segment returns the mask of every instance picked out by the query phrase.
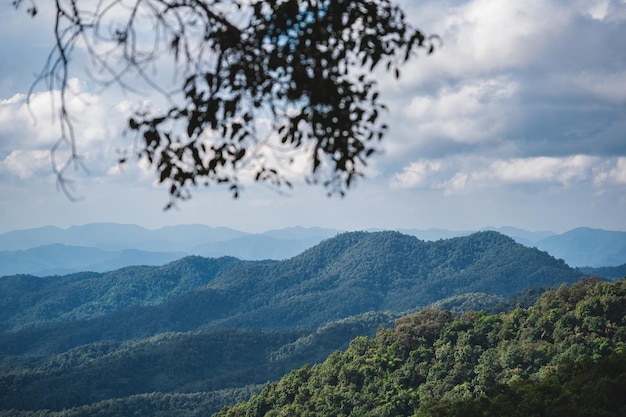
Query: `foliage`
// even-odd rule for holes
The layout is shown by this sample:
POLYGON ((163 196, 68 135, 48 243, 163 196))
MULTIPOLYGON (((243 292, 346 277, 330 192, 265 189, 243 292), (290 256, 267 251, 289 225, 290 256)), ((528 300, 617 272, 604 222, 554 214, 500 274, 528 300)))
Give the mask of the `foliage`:
POLYGON ((121 342, 108 341, 83 345, 59 354, 34 356, 0 356, 0 409, 17 408, 28 410, 73 408, 71 415, 107 415, 105 411, 136 408, 177 410, 184 416, 182 400, 203 410, 216 411, 223 406, 241 400, 242 391, 250 394, 250 386, 277 379, 285 373, 306 363, 322 362, 333 351, 346 348, 351 339, 360 335, 373 336, 379 327, 393 325, 393 316, 381 313, 370 313, 328 324, 312 333, 304 330, 259 332, 234 329, 180 333, 165 333, 144 339, 121 342), (192 398, 180 396, 175 401, 164 393, 203 393, 192 398), (148 397, 148 393, 163 393, 148 397))
MULTIPOLYGON (((69 165, 78 160, 73 125, 66 105, 68 84, 76 48, 85 50, 95 71, 94 80, 106 86, 117 84, 130 90, 139 78, 150 88, 163 93, 171 106, 163 113, 142 109, 129 118, 128 128, 138 135, 137 156, 146 160, 155 169, 159 182, 167 184, 172 201, 188 198, 192 185, 227 184, 236 198, 240 189, 239 173, 249 172, 254 180, 290 186, 284 166, 294 160, 294 149, 305 155, 309 163, 310 181, 319 181, 333 193, 343 194, 361 173, 367 160, 376 150, 375 142, 381 140, 388 128, 379 118, 386 107, 380 101, 376 83, 378 69, 392 71, 398 78, 400 66, 420 49, 433 52, 432 41, 408 23, 402 10, 388 0, 256 0, 252 1, 186 0, 107 0, 91 6, 80 0, 56 1, 55 44, 39 80, 61 91, 60 116, 62 123, 62 141, 70 146, 72 156, 68 162, 54 165, 61 180, 69 165), (175 67, 180 83, 173 92, 163 91, 157 78, 150 75, 153 68, 175 67), (272 154, 276 149, 280 151, 277 161, 272 154)), ((26 11, 34 17, 38 10, 34 5, 26 11)), ((17 0, 12 3, 19 8, 22 2, 17 0)))
POLYGON ((375 339, 356 338, 345 352, 332 354, 324 363, 294 371, 245 402, 221 411, 218 417, 299 415, 305 416, 407 416, 482 415, 482 401, 491 401, 493 406, 487 415, 533 415, 532 410, 541 410, 554 397, 554 416, 560 411, 576 409, 578 404, 584 405, 579 415, 593 415, 596 410, 610 410, 615 415, 624 410, 623 398, 614 403, 623 393, 626 361, 623 356, 594 363, 613 354, 623 355, 626 341, 626 280, 612 283, 584 280, 570 287, 564 286, 545 292, 532 307, 493 315, 472 312, 457 316, 449 312, 430 309, 398 319, 395 329, 381 329, 375 339), (531 402, 522 409, 527 413, 512 414, 506 411, 522 397, 531 402), (584 390, 585 377, 596 383, 590 393, 584 390), (542 389, 559 386, 562 382, 564 386, 555 392, 542 393, 542 389), (612 371, 611 363, 622 364, 612 371), (447 413, 459 406, 457 414, 447 413), (473 414, 465 414, 465 410, 472 410, 473 414), (593 400, 585 404, 586 398, 593 400))
POLYGON ((536 380, 520 380, 507 384, 499 384, 478 398, 455 402, 433 402, 421 408, 417 414, 420 417, 434 417, 438 416, 457 417, 498 417, 504 415, 511 417, 540 416, 551 417, 569 416, 578 417, 617 417, 626 415, 626 397, 623 393, 626 382, 626 353, 608 355, 596 361, 584 359, 576 363, 567 360, 559 364, 549 376, 536 380))
POLYGON ((449 297, 435 302, 427 307, 431 308, 450 311, 459 314, 468 311, 474 311, 491 310, 502 304, 506 303, 507 301, 504 297, 482 293, 467 293, 456 296, 449 297))
POLYGON ((83 346, 58 355, 48 357, 46 363, 40 363, 34 368, 15 369, 2 375, 0 379, 0 403, 5 408, 58 410, 92 403, 107 399, 153 392, 207 392, 265 382, 269 379, 276 379, 290 368, 285 369, 285 362, 273 362, 269 360, 272 352, 302 336, 302 332, 273 332, 263 333, 240 330, 222 330, 211 332, 181 333, 166 333, 151 338, 120 343, 107 343, 83 346))
POLYGON ((0 417, 108 417, 131 416, 168 417, 174 416, 179 417, 202 417, 209 416, 227 405, 249 398, 251 394, 258 392, 263 387, 260 385, 254 385, 241 388, 208 392, 186 393, 162 393, 156 392, 134 395, 123 398, 110 399, 87 405, 65 409, 60 411, 42 410, 34 411, 13 409, 4 411, 0 410, 0 417))

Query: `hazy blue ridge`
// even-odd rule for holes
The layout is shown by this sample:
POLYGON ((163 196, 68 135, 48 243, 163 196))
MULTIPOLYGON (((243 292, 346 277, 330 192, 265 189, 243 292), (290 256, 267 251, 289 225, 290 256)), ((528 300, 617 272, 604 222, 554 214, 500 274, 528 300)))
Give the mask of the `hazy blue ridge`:
POLYGON ((56 275, 62 275, 84 271, 105 272, 128 266, 145 265, 162 265, 185 256, 185 252, 153 252, 134 249, 129 249, 114 251, 82 246, 69 246, 61 244, 50 244, 29 249, 10 251, 0 251, 0 276, 20 274, 30 274, 39 276, 56 275))
POLYGON ((282 239, 262 234, 241 237, 225 241, 215 242, 200 245, 194 248, 191 253, 202 256, 209 257, 233 256, 243 260, 263 260, 268 259, 281 260, 293 257, 324 240, 327 236, 320 235, 315 237, 282 239))
POLYGON ((586 275, 592 276, 592 275, 608 279, 618 279, 626 277, 626 263, 619 266, 611 267, 580 267, 579 269, 586 275))
POLYGON ((237 238, 249 234, 225 227, 212 227, 201 225, 185 225, 171 226, 153 230, 130 224, 104 223, 92 223, 80 226, 72 226, 65 229, 50 227, 12 231, 0 235, 0 250, 14 250, 27 249, 56 243, 73 246, 86 246, 109 250, 136 249, 151 251, 185 252, 200 244, 237 238))
POLYGON ((626 261, 626 232, 618 231, 609 231, 600 229, 582 228, 577 228, 562 234, 549 237, 542 240, 536 243, 537 248, 547 251, 555 257, 563 260, 570 265, 579 267, 588 266, 592 267, 615 266, 623 265, 626 261))
POLYGON ((294 227, 270 231, 258 234, 250 234, 223 227, 214 228, 197 225, 179 225, 150 230, 138 226, 109 223, 96 223, 65 229, 49 227, 10 232, 0 235, 0 276, 16 274, 59 275, 88 270, 102 272, 133 265, 161 265, 187 255, 199 255, 207 257, 233 256, 244 260, 284 259, 292 257, 313 246, 326 238, 336 235, 339 231, 332 229, 294 227))

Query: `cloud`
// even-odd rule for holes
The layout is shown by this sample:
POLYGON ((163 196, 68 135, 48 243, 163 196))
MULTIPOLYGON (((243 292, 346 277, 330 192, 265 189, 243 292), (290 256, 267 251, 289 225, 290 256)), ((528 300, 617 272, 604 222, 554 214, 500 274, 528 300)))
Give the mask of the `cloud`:
POLYGON ((487 141, 499 140, 509 122, 514 116, 515 95, 518 89, 517 83, 504 77, 497 77, 489 79, 477 79, 451 86, 444 87, 432 95, 414 97, 406 110, 406 117, 414 122, 412 128, 417 138, 425 138, 436 141, 449 141, 459 143, 477 144, 487 141))
MULTIPOLYGON (((381 145, 384 155, 374 157, 368 167, 367 177, 343 200, 325 200, 323 190, 298 185, 286 198, 249 181, 253 171, 248 167, 239 173, 245 189, 241 199, 231 205, 229 193, 217 187, 197 191, 176 216, 160 214, 168 195, 165 188, 154 189, 154 170, 143 162, 135 163, 132 157, 133 137, 121 136, 128 115, 144 101, 145 106, 167 107, 156 95, 121 95, 116 87, 105 89, 102 95, 94 94, 93 81, 83 74, 82 50, 77 48, 73 87, 78 93, 70 103, 81 140, 76 144, 90 172, 74 182, 87 197, 83 214, 75 205, 67 212, 65 196, 55 194, 49 151, 60 135, 50 98, 59 99, 55 92, 36 91, 32 104, 38 120, 35 125, 25 103, 25 94, 51 46, 52 5, 42 4, 41 15, 32 20, 23 13, 0 27, 0 34, 18 41, 1 44, 3 60, 0 64, 0 176, 4 190, 12 189, 19 198, 6 195, 6 225, 16 218, 26 226, 40 212, 48 211, 51 224, 63 213, 66 224, 112 218, 110 213, 118 213, 115 221, 159 222, 207 222, 258 229, 296 224, 320 225, 330 221, 337 227, 437 227, 482 227, 495 222, 531 228, 566 228, 583 225, 623 228, 623 211, 626 204, 626 56, 623 52, 626 35, 626 3, 622 0, 532 0, 521 2, 487 0, 421 1, 400 0, 410 21, 427 34, 439 34, 444 44, 430 57, 422 53, 402 69, 400 81, 389 74, 376 75, 382 97, 391 110, 384 115, 391 130, 381 145), (129 163, 120 171, 117 160, 119 148, 128 150, 129 163), (60 201, 53 210, 48 208, 55 197, 60 201), (32 205, 35 195, 42 200, 40 205, 32 205)), ((302 153, 282 153, 271 146, 254 148, 266 162, 285 167, 285 160, 295 159, 287 174, 294 180, 310 172, 310 163, 302 153)), ((172 68, 158 65, 158 81, 168 85, 178 82, 172 68)), ((138 81, 136 87, 145 92, 147 87, 138 81)))
MULTIPOLYGON (((390 98, 391 133, 386 145, 386 173, 396 173, 399 166, 408 166, 415 161, 441 160, 445 158, 508 161, 543 161, 535 158, 574 158, 579 155, 609 157, 626 156, 626 122, 623 115, 626 102, 626 55, 621 53, 626 35, 626 1, 584 1, 534 0, 522 3, 474 0, 457 2, 450 7, 428 2, 408 5, 417 25, 428 33, 437 33, 443 40, 443 46, 431 56, 423 57, 409 63, 397 86, 382 79, 381 84, 390 98)), ((434 180, 437 188, 442 182, 443 168, 434 180)), ((458 176, 455 183, 461 190, 464 176, 458 176)), ((468 174, 465 189, 476 181, 468 174)), ((403 183, 396 177, 396 186, 403 183)))
POLYGON ((598 172, 595 178, 595 183, 599 186, 615 184, 620 185, 626 185, 626 157, 619 157, 616 162, 606 169, 598 172))
POLYGON ((404 168, 402 172, 395 175, 392 179, 390 184, 392 188, 397 189, 424 188, 425 187, 435 187, 439 186, 437 176, 442 169, 443 163, 440 161, 419 161, 412 163, 408 166, 404 168))
POLYGON ((470 192, 474 190, 483 189, 503 190, 512 186, 520 186, 547 187, 576 190, 585 187, 594 186, 599 192, 607 186, 622 185, 626 184, 626 158, 603 158, 586 155, 576 155, 565 157, 537 157, 498 159, 491 159, 473 156, 412 162, 391 178, 390 185, 392 189, 423 189, 440 190, 447 195, 470 192))
MULTIPOLYGON (((12 173, 17 177, 24 179, 39 176, 51 176, 53 172, 50 162, 52 148, 56 149, 54 157, 57 162, 62 164, 70 154, 71 146, 68 142, 60 141, 61 133, 58 116, 60 95, 58 91, 32 93, 29 99, 25 94, 16 94, 7 98, 0 98, 0 155, 4 155, 3 170, 5 175, 12 173), (47 169, 42 169, 43 165, 32 161, 40 161, 43 155, 47 155, 47 169)), ((76 138, 75 146, 83 164, 88 168, 90 175, 106 175, 107 170, 117 162, 117 150, 129 145, 122 137, 121 132, 125 125, 126 107, 123 102, 110 104, 101 97, 88 91, 83 83, 76 79, 71 79, 68 84, 66 103, 76 138)))
POLYGON ((50 151, 28 150, 17 150, 10 153, 0 161, 0 178, 6 176, 19 178, 21 180, 28 180, 36 176, 47 176, 51 171, 50 151))

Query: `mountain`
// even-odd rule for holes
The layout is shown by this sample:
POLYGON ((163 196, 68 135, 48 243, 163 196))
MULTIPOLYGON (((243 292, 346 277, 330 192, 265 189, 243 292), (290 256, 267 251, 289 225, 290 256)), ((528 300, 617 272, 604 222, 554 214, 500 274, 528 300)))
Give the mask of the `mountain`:
MULTIPOLYGON (((287 372, 306 363, 321 362, 334 351, 346 348, 350 340, 358 336, 367 335, 373 337, 379 328, 393 326, 393 315, 382 313, 371 313, 334 322, 314 331, 297 330, 285 331, 259 331, 240 329, 225 329, 205 331, 163 333, 155 336, 119 342, 109 341, 82 345, 62 353, 44 356, 9 357, 11 364, 4 365, 0 377, 0 384, 7 383, 12 385, 11 392, 0 389, 0 409, 15 408, 31 410, 51 408, 56 410, 89 404, 115 397, 126 397, 149 393, 218 392, 226 390, 240 390, 278 379, 287 372)), ((226 397, 213 400, 205 415, 209 415, 225 405, 224 400, 234 403, 227 392, 226 397)))
POLYGON ((83 246, 109 250, 137 249, 148 251, 187 252, 196 246, 202 244, 232 239, 247 235, 247 233, 224 227, 215 228, 202 225, 182 225, 166 227, 154 230, 147 229, 136 225, 111 223, 92 223, 80 226, 72 226, 66 229, 48 226, 40 228, 12 231, 0 235, 0 250, 21 250, 53 244, 61 244, 71 246, 83 246))
MULTIPOLYGON (((530 247, 534 246, 534 243, 556 234, 550 231, 529 231, 519 228, 504 226, 506 227, 487 227, 479 231, 496 231, 512 238, 516 241, 530 247)), ((418 237, 420 239, 430 241, 466 236, 476 232, 471 230, 449 230, 443 229, 431 228, 429 229, 399 229, 400 232, 418 237)))
POLYGON ((514 239, 516 242, 524 244, 526 246, 532 247, 536 243, 542 240, 550 237, 555 235, 555 233, 550 231, 528 231, 523 229, 512 227, 504 226, 506 227, 498 227, 486 228, 486 230, 496 231, 506 235, 514 239))
MULTIPOLYGON (((575 267, 612 267, 621 265, 626 262, 626 232, 620 231, 611 231, 581 227, 559 234, 548 231, 529 231, 512 227, 490 227, 483 230, 497 231, 510 237, 517 242, 529 247, 534 247, 547 252, 558 259, 562 259, 569 265, 575 267)), ((402 232, 430 241, 470 235, 473 231, 454 231, 442 229, 403 229, 402 232)))
POLYGON ((314 227, 306 227, 296 226, 294 227, 290 227, 279 229, 270 230, 262 233, 262 235, 279 239, 288 240, 294 240, 317 239, 322 240, 344 232, 343 230, 314 227))
POLYGON ((0 234, 0 276, 24 273, 41 276, 86 271, 102 272, 133 265, 161 265, 187 255, 197 255, 211 257, 232 256, 247 260, 284 259, 294 256, 315 245, 324 239, 336 235, 339 231, 331 229, 295 227, 268 231, 260 234, 251 234, 223 227, 215 228, 199 225, 180 225, 151 230, 134 225, 126 225, 111 223, 94 223, 65 229, 50 227, 16 231, 0 234))
POLYGON ((212 242, 197 246, 191 251, 193 254, 208 257, 232 256, 246 260, 257 260, 272 259, 279 260, 293 257, 314 246, 325 239, 336 235, 341 232, 333 229, 292 227, 284 229, 272 230, 259 234, 243 236, 238 238, 216 242, 212 242))
POLYGON ((91 247, 73 246, 58 244, 50 244, 29 249, 12 251, 0 251, 0 275, 31 274, 39 276, 54 275, 60 275, 84 271, 104 272, 124 267, 130 265, 161 265, 183 257, 186 253, 178 252, 152 252, 133 249, 129 249, 114 251, 100 249, 91 247))
POLYGON ((241 329, 162 334, 144 339, 84 345, 57 355, 0 357, 0 417, 105 417, 122 415, 183 416, 215 415, 220 417, 284 415, 345 416, 365 415, 478 417, 515 416, 624 416, 626 399, 623 393, 626 376, 626 321, 626 280, 611 282, 584 279, 570 286, 565 285, 543 292, 532 305, 492 314, 471 311, 459 314, 429 308, 398 318, 394 327, 381 327, 375 335, 358 335, 360 324, 388 321, 379 313, 330 324, 307 336, 303 331, 261 332, 241 329), (320 358, 317 348, 345 333, 358 334, 343 349, 327 352, 322 360, 300 364, 285 374, 285 370, 298 361, 295 357, 320 358), (259 380, 268 375, 276 382, 242 385, 246 381, 259 380))
POLYGON ((553 236, 541 240, 536 243, 537 248, 548 252, 556 258, 564 259, 566 263, 572 266, 587 266, 591 267, 614 266, 623 265, 626 261, 626 232, 586 228, 577 228, 562 234, 553 236))
MULTIPOLYGON (((84 247, 100 249, 112 252, 131 249, 148 252, 183 255, 196 255, 208 257, 233 256, 245 260, 288 259, 341 232, 335 229, 292 227, 253 234, 223 227, 210 227, 202 225, 180 225, 151 230, 138 226, 109 223, 95 223, 64 229, 49 227, 14 231, 0 234, 0 274, 26 273, 40 275, 77 271, 88 268, 100 271, 110 270, 117 267, 141 264, 158 264, 144 257, 133 258, 127 255, 108 255, 103 258, 122 258, 126 260, 122 263, 114 261, 91 265, 78 262, 84 247), (64 264, 53 258, 41 258, 21 261, 19 265, 14 265, 12 261, 15 251, 22 250, 26 251, 48 245, 65 245, 67 253, 59 257, 64 264), (47 264, 53 265, 49 270, 47 264)), ((625 232, 614 232, 595 229, 580 228, 558 235, 548 231, 529 231, 512 227, 485 228, 483 231, 497 231, 528 247, 536 247, 564 260, 571 266, 599 267, 622 265, 625 261, 625 232)), ((422 240, 431 241, 467 236, 476 232, 467 230, 430 229, 400 229, 401 233, 414 236, 422 240)), ((171 255, 165 255, 159 266, 172 259, 171 255)), ((29 254, 22 254, 14 259, 19 260, 29 254)))
POLYGON ((63 276, 39 277, 28 275, 19 275, 0 277, 0 331, 11 332, 50 325, 54 323, 68 323, 95 318, 117 311, 133 314, 129 309, 160 305, 178 296, 193 292, 204 286, 216 277, 245 263, 235 258, 208 259, 199 257, 188 257, 159 267, 143 266, 128 267, 105 273, 83 272, 63 276))
POLYGON ((243 393, 306 363, 319 363, 336 349, 345 349, 350 339, 359 336, 374 336, 377 329, 389 327, 401 315, 441 300, 450 309, 487 308, 528 287, 551 286, 577 281, 581 273, 539 250, 528 248, 497 232, 481 232, 468 236, 429 243, 397 232, 351 232, 327 239, 297 256, 283 261, 245 261, 229 257, 217 258, 187 257, 162 266, 128 267, 105 273, 89 272, 49 277, 21 275, 0 277, 0 388, 0 409, 48 410, 79 409, 87 416, 96 408, 109 410, 137 406, 140 402, 148 408, 160 403, 166 410, 188 401, 210 414, 243 393), (163 406, 166 394, 171 403, 163 406), (190 398, 189 393, 202 393, 190 398))
POLYGON ((602 277, 608 279, 618 279, 626 277, 626 263, 618 266, 610 267, 583 267, 579 268, 585 275, 602 277))
POLYGON ((482 293, 505 297, 529 287, 548 286, 577 281, 581 274, 544 252, 526 247, 497 232, 480 232, 466 237, 429 242, 395 232, 351 232, 329 239, 293 258, 283 261, 242 261, 232 258, 209 259, 198 257, 185 258, 162 267, 130 267, 104 274, 86 273, 57 277, 16 276, 0 278, 0 328, 12 331, 0 339, 0 353, 31 352, 57 352, 100 340, 148 337, 161 332, 203 329, 240 328, 264 330, 317 328, 329 322, 371 311, 401 312, 426 306, 436 301, 466 293, 482 293))

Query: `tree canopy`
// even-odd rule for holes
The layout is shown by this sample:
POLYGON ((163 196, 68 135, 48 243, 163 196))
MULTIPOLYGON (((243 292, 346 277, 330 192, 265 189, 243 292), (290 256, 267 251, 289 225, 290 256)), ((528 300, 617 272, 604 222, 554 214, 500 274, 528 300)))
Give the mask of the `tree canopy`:
MULTIPOLYGON (((388 128, 380 116, 386 108, 380 99, 375 77, 379 68, 400 77, 400 66, 420 50, 432 53, 434 36, 426 36, 408 22, 402 8, 387 0, 153 0, 55 0, 54 45, 34 86, 41 82, 61 92, 60 104, 61 138, 57 146, 69 146, 72 155, 66 161, 53 161, 61 186, 67 169, 79 161, 78 142, 66 104, 69 80, 73 72, 72 59, 78 48, 89 54, 92 78, 106 87, 116 84, 131 91, 137 77, 167 99, 167 110, 140 109, 128 116, 128 130, 136 134, 135 155, 149 163, 160 182, 168 187, 172 203, 189 197, 192 187, 199 185, 225 184, 236 198, 239 194, 242 176, 278 187, 291 186, 289 174, 295 163, 306 162, 305 179, 309 182, 323 185, 329 193, 343 195, 363 170, 388 128), (164 91, 153 68, 164 68, 165 62, 173 65, 179 81, 174 91, 164 91)), ((38 18, 37 2, 14 0, 12 5, 38 18)))

